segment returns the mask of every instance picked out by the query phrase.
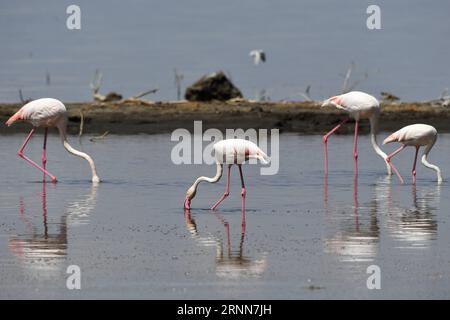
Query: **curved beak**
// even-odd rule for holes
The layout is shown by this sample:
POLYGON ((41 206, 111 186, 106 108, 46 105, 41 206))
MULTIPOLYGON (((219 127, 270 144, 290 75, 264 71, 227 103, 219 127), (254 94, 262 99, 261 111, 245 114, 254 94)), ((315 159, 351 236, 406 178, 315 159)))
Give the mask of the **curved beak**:
POLYGON ((190 210, 190 202, 191 202, 189 198, 187 196, 185 199, 184 205, 184 209, 186 210, 190 210))

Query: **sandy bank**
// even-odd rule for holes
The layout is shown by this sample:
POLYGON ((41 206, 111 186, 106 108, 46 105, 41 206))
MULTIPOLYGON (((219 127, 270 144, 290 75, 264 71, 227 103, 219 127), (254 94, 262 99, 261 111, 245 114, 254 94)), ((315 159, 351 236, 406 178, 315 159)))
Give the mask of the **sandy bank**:
MULTIPOLYGON (((212 128, 224 129, 229 128, 268 128, 277 128, 284 132, 310 133, 322 134, 343 118, 346 114, 331 108, 320 108, 317 104, 310 102, 294 102, 286 103, 274 102, 204 103, 182 102, 164 102, 151 104, 121 103, 66 103, 69 113, 69 132, 78 133, 80 121, 80 111, 85 117, 84 132, 99 134, 108 131, 112 134, 131 134, 146 133, 150 134, 170 132, 177 128, 185 128, 193 131, 193 120, 203 120, 203 129, 212 128)), ((436 107, 426 103, 383 104, 380 129, 384 131, 393 131, 405 125, 420 122, 431 124, 437 128, 439 132, 450 132, 450 108, 436 107)), ((0 120, 3 124, 11 114, 20 108, 22 104, 0 104, 0 120)), ((0 134, 29 131, 29 124, 18 124, 9 128, 1 123, 0 134)), ((352 133, 352 126, 346 126, 339 133, 352 133)), ((368 124, 364 121, 362 131, 368 132, 368 124)))

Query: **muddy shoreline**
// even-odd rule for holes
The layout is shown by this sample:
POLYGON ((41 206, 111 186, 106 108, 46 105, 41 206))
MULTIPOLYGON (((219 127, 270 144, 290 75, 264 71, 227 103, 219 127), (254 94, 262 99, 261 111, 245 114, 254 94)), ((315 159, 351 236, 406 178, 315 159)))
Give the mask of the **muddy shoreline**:
MULTIPOLYGON (((322 108, 315 102, 291 102, 287 103, 273 102, 254 102, 240 101, 238 102, 215 102, 211 103, 181 102, 127 103, 65 103, 69 112, 69 132, 75 135, 79 131, 81 112, 84 117, 84 134, 101 134, 108 130, 111 134, 146 134, 167 133, 179 128, 185 128, 192 131, 194 120, 203 120, 203 130, 210 128, 216 128, 222 130, 229 128, 243 128, 267 129, 278 128, 282 132, 292 132, 304 134, 323 134, 342 119, 346 113, 330 108, 322 108)), ((393 131, 412 123, 427 123, 436 127, 439 132, 450 132, 450 108, 436 106, 426 103, 410 103, 383 104, 380 125, 380 131, 393 131)), ((0 134, 7 134, 27 131, 31 126, 21 123, 8 128, 4 123, 23 104, 15 103, 0 103, 0 134)), ((352 126, 347 126, 338 132, 342 134, 348 134, 353 132, 352 126)), ((368 132, 369 125, 365 120, 362 124, 362 132, 368 132)))

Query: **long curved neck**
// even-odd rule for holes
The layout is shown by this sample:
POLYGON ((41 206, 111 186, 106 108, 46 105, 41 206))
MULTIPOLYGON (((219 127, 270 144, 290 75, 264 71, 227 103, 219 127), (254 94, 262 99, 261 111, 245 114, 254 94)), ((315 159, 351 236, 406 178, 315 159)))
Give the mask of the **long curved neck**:
POLYGON ((92 182, 95 183, 99 183, 100 181, 99 177, 98 177, 94 161, 93 160, 88 154, 84 153, 73 148, 69 143, 67 139, 66 131, 64 126, 58 126, 59 131, 62 142, 64 147, 68 152, 85 160, 89 163, 92 173, 92 182))
POLYGON ((433 170, 436 171, 438 183, 441 183, 442 181, 442 177, 441 172, 439 167, 430 163, 429 163, 427 158, 428 154, 432 148, 435 142, 434 140, 433 143, 429 144, 426 148, 423 155, 422 156, 421 161, 424 166, 433 170))
POLYGON ((217 165, 216 174, 215 176, 211 178, 203 176, 197 178, 191 188, 192 188, 196 191, 198 187, 199 184, 204 181, 207 182, 212 183, 216 183, 221 178, 223 171, 223 164, 222 164, 218 162, 215 164, 217 165))
POLYGON ((377 141, 378 126, 379 114, 377 113, 370 118, 371 130, 370 134, 371 138, 371 143, 373 148, 378 155, 385 161, 388 173, 388 175, 392 175, 392 170, 390 166, 386 160, 387 158, 387 154, 382 151, 377 141))

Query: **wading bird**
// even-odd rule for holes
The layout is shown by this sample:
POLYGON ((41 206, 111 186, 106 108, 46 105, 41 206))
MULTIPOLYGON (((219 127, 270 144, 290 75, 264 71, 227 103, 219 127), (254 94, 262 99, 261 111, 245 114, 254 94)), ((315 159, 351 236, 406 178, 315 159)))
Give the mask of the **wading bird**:
POLYGON ((369 119, 371 128, 371 143, 374 150, 386 163, 387 171, 390 176, 392 174, 391 167, 386 160, 387 156, 380 148, 377 142, 378 123, 380 112, 380 108, 378 100, 374 97, 366 93, 357 91, 353 91, 340 95, 331 97, 323 102, 322 107, 329 106, 333 106, 339 109, 346 111, 349 115, 334 128, 323 137, 325 160, 325 174, 328 175, 328 157, 327 144, 329 137, 351 118, 355 120, 354 140, 353 153, 355 172, 357 175, 358 170, 357 159, 358 161, 357 145, 359 121, 362 119, 369 119))
POLYGON ((216 183, 221 178, 223 171, 223 165, 227 163, 228 167, 226 189, 221 198, 210 209, 215 210, 220 203, 229 195, 230 185, 230 179, 231 165, 236 164, 239 169, 242 187, 242 212, 244 215, 245 207, 245 202, 246 190, 242 170, 242 164, 249 159, 257 159, 265 164, 269 163, 270 159, 257 145, 250 141, 242 139, 227 139, 218 142, 213 146, 215 153, 216 164, 217 168, 216 175, 211 178, 202 176, 196 179, 192 186, 187 191, 184 204, 185 209, 189 210, 191 201, 195 197, 199 184, 202 182, 216 183))
POLYGON ((84 159, 89 163, 92 173, 92 182, 96 183, 100 182, 94 162, 90 156, 71 147, 67 140, 66 132, 67 122, 67 110, 63 103, 58 100, 50 98, 37 99, 26 104, 9 119, 5 124, 9 126, 17 121, 22 121, 29 122, 33 127, 23 144, 19 150, 18 155, 33 166, 40 170, 44 173, 44 182, 46 174, 51 178, 52 182, 56 182, 57 180, 55 176, 46 170, 46 166, 47 160, 46 155, 46 151, 48 128, 55 127, 58 129, 64 147, 68 152, 84 159), (24 155, 24 150, 33 135, 38 127, 45 127, 42 160, 42 167, 40 166, 24 155))
POLYGON ((392 167, 403 184, 403 180, 400 174, 391 163, 391 158, 408 146, 414 146, 416 149, 412 172, 414 185, 416 182, 416 166, 419 148, 422 146, 426 147, 422 156, 421 161, 424 166, 433 170, 436 171, 438 184, 442 182, 442 178, 440 168, 437 166, 429 163, 427 159, 428 154, 434 145, 437 139, 437 130, 432 126, 424 124, 415 124, 406 126, 392 134, 383 141, 383 144, 394 142, 398 142, 402 144, 402 146, 389 155, 386 160, 392 167))
POLYGON ((249 54, 253 59, 253 63, 256 65, 260 64, 261 62, 265 62, 266 60, 266 55, 264 51, 262 50, 252 50, 249 54))

